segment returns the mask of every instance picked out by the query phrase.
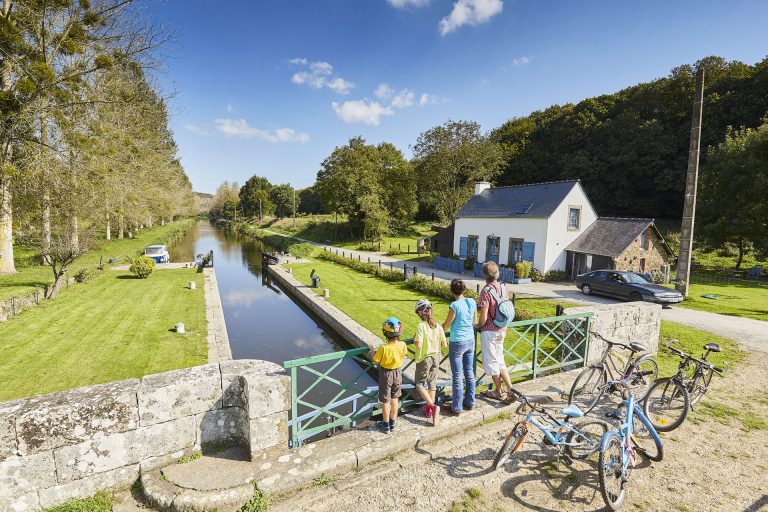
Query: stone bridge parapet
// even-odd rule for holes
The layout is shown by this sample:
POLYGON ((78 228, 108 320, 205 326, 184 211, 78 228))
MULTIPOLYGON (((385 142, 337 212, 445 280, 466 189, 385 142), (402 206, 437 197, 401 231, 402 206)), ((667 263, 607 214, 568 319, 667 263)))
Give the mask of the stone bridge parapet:
POLYGON ((290 409, 290 379, 280 365, 260 360, 231 360, 99 385, 80 388, 0 404, 0 511, 25 511, 49 507, 73 498, 88 496, 102 489, 129 486, 143 473, 164 466, 210 445, 237 445, 249 448, 252 456, 271 449, 282 450, 288 445, 288 413, 290 409))

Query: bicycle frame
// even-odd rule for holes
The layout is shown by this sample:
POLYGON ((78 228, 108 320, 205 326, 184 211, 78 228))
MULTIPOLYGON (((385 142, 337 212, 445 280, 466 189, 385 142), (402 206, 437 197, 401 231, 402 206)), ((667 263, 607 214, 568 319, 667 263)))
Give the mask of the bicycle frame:
POLYGON ((564 440, 568 433, 574 430, 574 425, 568 421, 559 422, 554 420, 556 422, 549 424, 544 424, 534 415, 534 411, 530 411, 521 422, 525 425, 531 424, 538 428, 549 442, 554 446, 580 446, 581 443, 569 443, 564 440), (557 429, 555 433, 551 431, 557 429), (566 428, 565 432, 562 431, 566 428))
POLYGON ((607 432, 601 441, 600 448, 601 451, 606 449, 608 440, 612 433, 617 433, 623 444, 622 459, 622 474, 626 475, 629 468, 630 464, 634 464, 634 451, 631 441, 634 431, 634 416, 636 415, 643 423, 650 433, 656 443, 661 444, 661 440, 659 435, 648 419, 644 415, 642 411, 635 401, 634 395, 630 392, 625 402, 626 408, 624 423, 620 425, 617 430, 607 432))

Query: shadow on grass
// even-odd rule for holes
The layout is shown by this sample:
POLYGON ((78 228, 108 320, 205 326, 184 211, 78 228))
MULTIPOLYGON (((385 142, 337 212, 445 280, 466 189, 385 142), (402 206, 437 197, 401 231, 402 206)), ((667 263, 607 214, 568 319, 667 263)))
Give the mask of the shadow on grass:
POLYGON ((137 279, 141 279, 140 277, 133 275, 120 275, 115 277, 118 279, 130 279, 132 280, 137 279))

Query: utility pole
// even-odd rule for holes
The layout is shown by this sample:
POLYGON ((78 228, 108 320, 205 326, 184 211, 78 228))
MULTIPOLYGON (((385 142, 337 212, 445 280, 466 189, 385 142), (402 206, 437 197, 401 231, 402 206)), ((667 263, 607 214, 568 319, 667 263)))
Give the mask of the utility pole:
POLYGON ((684 201, 680 246, 677 266, 676 289, 681 292, 683 296, 687 296, 690 279, 690 268, 694 227, 697 187, 703 106, 704 70, 703 66, 697 70, 696 78, 689 155, 684 201))
POLYGON ((293 228, 296 229, 296 191, 294 187, 293 190, 293 228))

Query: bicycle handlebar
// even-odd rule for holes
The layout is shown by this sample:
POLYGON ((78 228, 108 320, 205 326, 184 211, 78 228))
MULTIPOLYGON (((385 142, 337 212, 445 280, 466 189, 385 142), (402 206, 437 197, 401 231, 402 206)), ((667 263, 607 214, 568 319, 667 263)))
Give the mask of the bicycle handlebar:
POLYGON ((697 358, 675 347, 670 345, 679 341, 676 339, 671 339, 664 345, 680 357, 690 361, 693 361, 702 366, 713 370, 721 374, 724 372, 724 369, 718 368, 708 361, 697 358))

